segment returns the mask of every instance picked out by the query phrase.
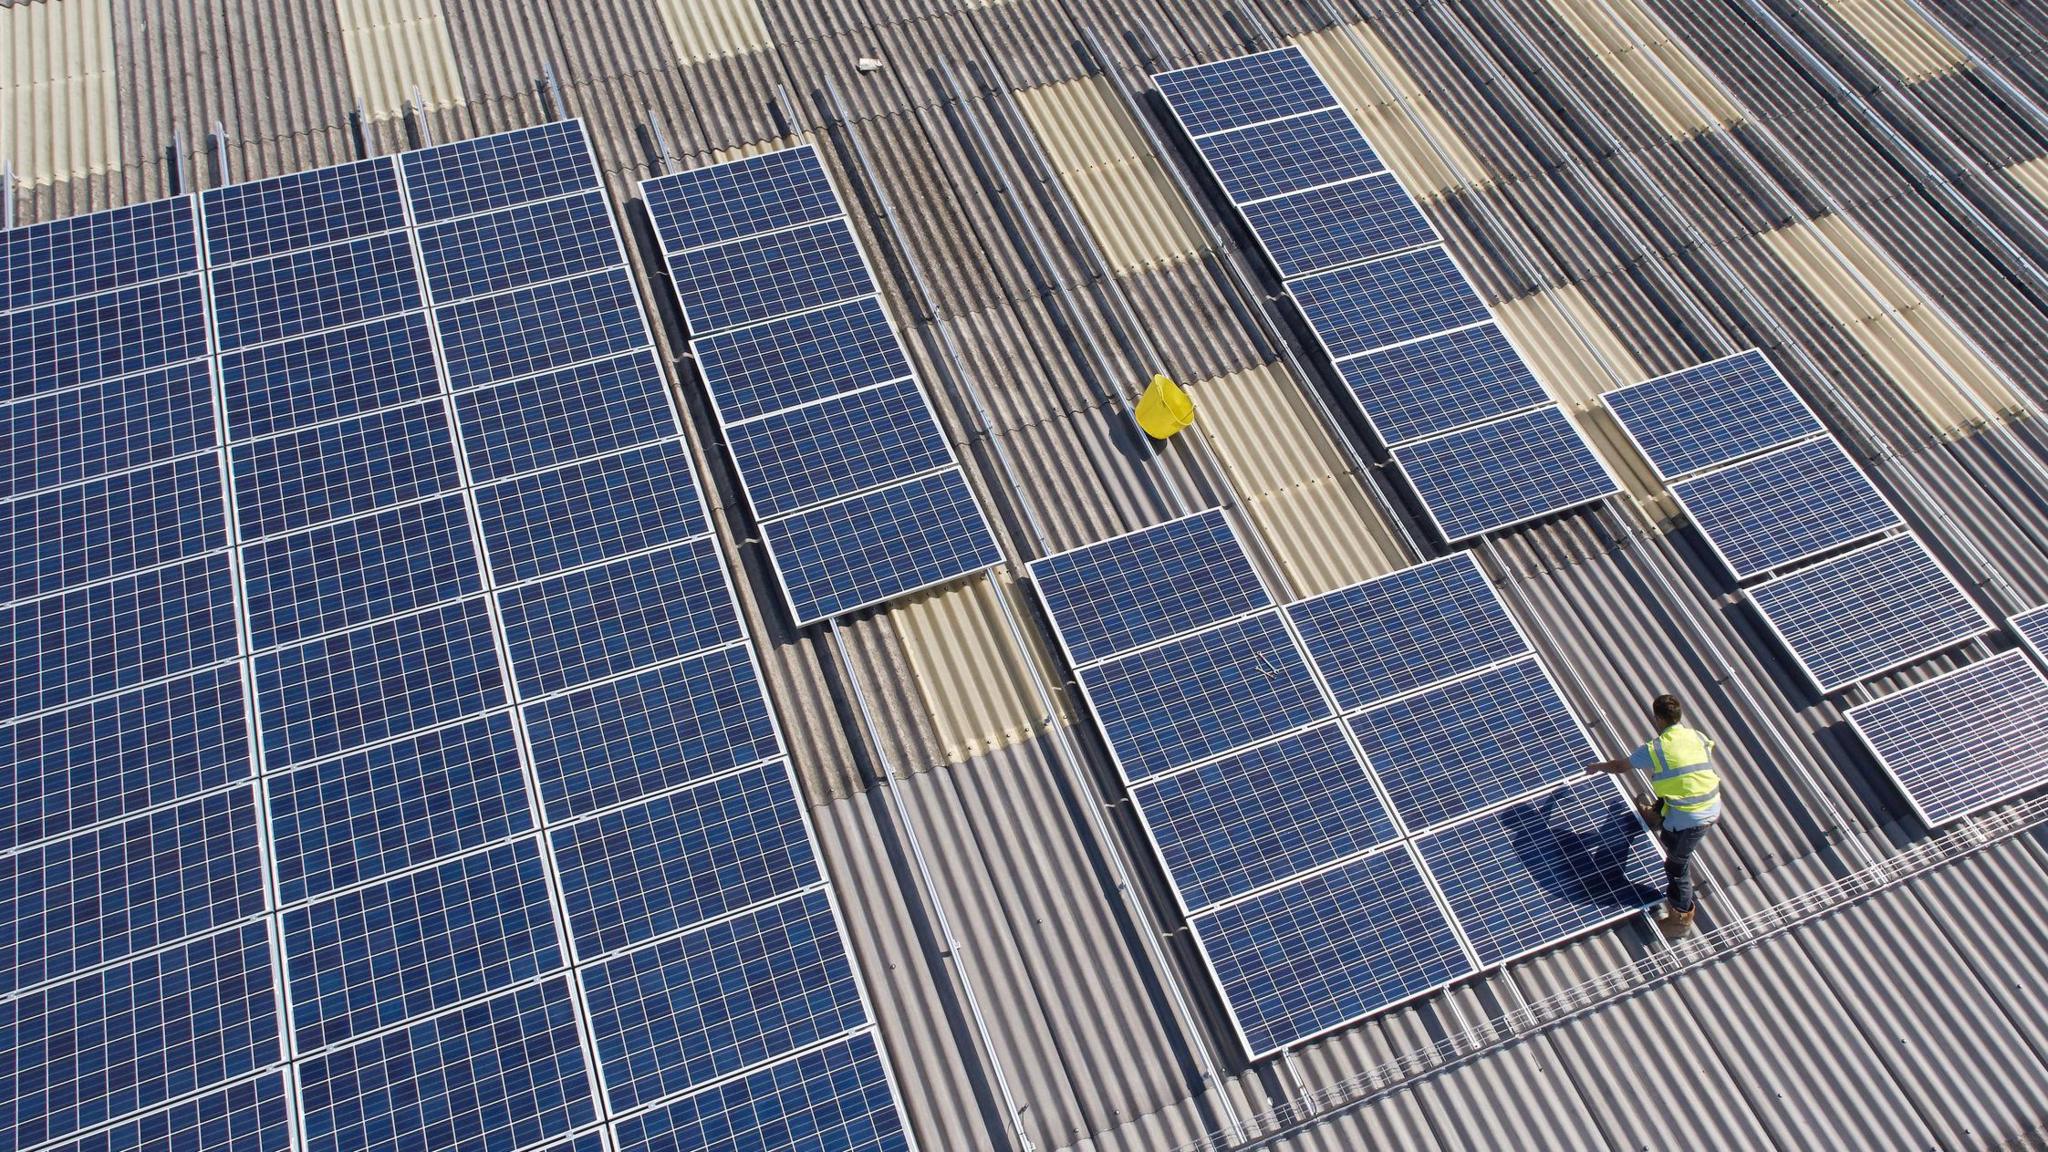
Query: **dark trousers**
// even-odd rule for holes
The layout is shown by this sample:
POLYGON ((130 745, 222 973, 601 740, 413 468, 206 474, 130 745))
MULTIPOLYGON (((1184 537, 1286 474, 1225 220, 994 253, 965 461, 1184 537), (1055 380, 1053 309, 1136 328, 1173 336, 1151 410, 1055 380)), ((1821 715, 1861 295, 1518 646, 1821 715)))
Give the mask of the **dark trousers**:
POLYGON ((1676 830, 1663 830, 1658 833, 1666 854, 1665 867, 1668 882, 1666 898, 1667 907, 1676 911, 1688 911, 1694 907, 1694 887, 1691 875, 1692 856, 1713 826, 1709 824, 1676 830))

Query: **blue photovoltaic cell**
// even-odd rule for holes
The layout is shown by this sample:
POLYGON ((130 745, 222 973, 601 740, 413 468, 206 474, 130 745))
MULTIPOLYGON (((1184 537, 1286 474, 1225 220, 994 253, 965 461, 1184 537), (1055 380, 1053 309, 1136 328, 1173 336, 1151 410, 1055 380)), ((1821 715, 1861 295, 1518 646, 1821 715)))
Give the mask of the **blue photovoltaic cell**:
POLYGON ((1751 600, 1777 631, 1817 687, 1824 693, 1904 665, 1989 630, 1988 621, 1915 536, 1901 535, 1749 588, 1751 600))
POLYGON ((209 351, 203 291, 198 275, 188 275, 13 313, 5 317, 5 342, 0 344, 0 400, 8 400, 165 366, 206 355, 209 351))
POLYGON ((1588 503, 1617 490, 1614 480, 1559 407, 1551 406, 1518 416, 1400 445, 1393 456, 1448 541, 1455 542, 1588 503))
POLYGON ((48 1152, 290 1152, 292 1127, 283 1072, 276 1072, 142 1115, 64 1145, 53 1146, 48 1152))
POLYGON ((1262 1056, 1445 984, 1472 971, 1449 922, 1431 894, 1407 848, 1395 847, 1197 916, 1191 920, 1252 1057, 1262 1056))
POLYGON ((1344 109, 1332 108, 1294 118, 1235 130, 1202 139, 1197 144, 1226 193, 1238 205, 1309 188, 1364 176, 1384 170, 1381 162, 1344 109))
POLYGON ((1133 782, 1308 724, 1330 715, 1310 671, 1276 612, 1268 612, 1079 671, 1079 677, 1124 775, 1133 782))
POLYGON ((1582 781, 1431 834, 1418 841, 1419 850, 1483 965, 1491 967, 1636 913, 1661 896, 1661 858, 1628 802, 1607 779, 1582 781))
POLYGON ((552 830, 551 838, 576 955, 585 959, 628 947, 821 882, 823 877, 809 841, 802 806, 785 762, 778 761, 552 830))
POLYGON ((1131 790, 1185 906, 1197 910, 1356 853, 1393 838, 1396 832, 1373 788, 1370 775, 1335 722, 1182 773, 1151 778, 1131 790))
POLYGON ((529 705, 526 709, 526 727, 544 808, 550 820, 564 820, 779 755, 782 750, 760 681, 746 646, 733 646, 529 705))
POLYGON ((1739 580, 1869 536, 1901 523, 1895 511, 1834 440, 1822 437, 1672 484, 1671 491, 1739 580))
POLYGON ((219 455, 208 453, 18 498, 0 505, 0 587, 13 599, 23 599, 184 559, 228 544, 224 490, 219 455))
POLYGON ((600 185, 589 143, 580 120, 568 120, 412 151, 401 157, 414 218, 422 225, 458 216, 476 214, 600 185))
POLYGON ((678 435, 679 430, 666 383, 652 352, 643 350, 534 377, 459 394, 454 402, 473 483, 482 484, 678 435))
POLYGON ((1489 320, 1487 309, 1442 247, 1429 247, 1293 281, 1287 287, 1332 358, 1341 358, 1399 342, 1489 320))
POLYGON ((189 937, 265 911, 264 882, 253 788, 242 786, 86 832, 0 858, 0 993, 11 993, 189 937))
POLYGON ((305 1152, 494 1152, 528 1146, 596 1119, 578 1033, 573 997, 565 977, 513 990, 298 1064, 305 1152))
POLYGON ((161 1103, 175 1096, 245 1075, 280 1059, 267 931, 258 921, 0 1002, 0 1034, 8 1037, 8 1058, 0 1064, 0 1148, 28 1148, 161 1103))
POLYGON ((1824 431, 1823 427, 1761 351, 1753 349, 1607 393, 1604 403, 1643 451, 1660 476, 1668 479, 1824 431))
POLYGON ((516 736, 510 714, 498 713, 298 769, 265 781, 280 901, 290 904, 446 856, 532 828, 516 736))
POLYGON ((1189 133, 1195 136, 1336 104, 1335 99, 1298 48, 1290 47, 1159 74, 1153 78, 1158 90, 1177 113, 1189 133))
POLYGON ((1547 392, 1496 325, 1488 323, 1365 354, 1336 363, 1337 371, 1383 441, 1389 446, 1550 403, 1547 392))
POLYGON ((673 439, 658 444, 496 484, 476 491, 477 510, 494 577, 500 585, 522 581, 696 536, 708 531, 685 441, 673 439))
POLYGON ((1468 553, 1457 554, 1293 604, 1288 610, 1311 658, 1344 711, 1350 710, 1525 653, 1529 647, 1475 560, 1468 553))
POLYGON ((462 389, 541 372, 585 360, 603 358, 645 346, 648 337, 629 271, 619 268, 438 307, 435 311, 452 387, 462 389))
POLYGON ((1931 826, 1943 825, 2048 783, 2048 681, 2022 651, 2010 651, 1847 710, 1850 725, 1873 752, 1921 816, 1931 826))
POLYGON ((463 497, 451 495, 250 545, 243 549, 244 595, 247 606, 252 650, 264 650, 481 592, 482 575, 463 497))
POLYGON ((887 1069, 872 1033, 864 1032, 617 1122, 615 1126, 621 1152, 753 1152, 764 1149, 833 1150, 837 1152, 909 1152, 910 1144, 889 1084, 887 1069))
POLYGON ((825 619, 996 564, 1003 557, 961 471, 954 469, 761 525, 798 624, 825 619))
POLYGON ((436 608, 255 657, 254 669, 266 768, 273 770, 387 739, 505 703, 505 690, 486 605, 479 599, 436 608))
POLYGON ((594 190, 575 196, 514 207, 487 215, 468 217, 420 229, 418 240, 430 294, 440 304, 589 272, 625 262, 604 192, 594 190))
POLYGON ((602 1061, 609 1104, 614 1111, 629 1109, 853 1029, 867 1022, 857 983, 826 894, 815 890, 621 956, 583 971, 586 998, 602 1061))
POLYGON ((213 189, 202 194, 209 261, 216 265, 254 259, 288 251, 314 247, 405 227, 404 210, 398 187, 396 162, 387 156, 213 189))
POLYGON ((0 281, 5 281, 0 310, 15 310, 197 271, 198 249, 191 197, 181 196, 9 229, 0 238, 0 281))
POLYGON ((694 337, 876 292, 848 221, 837 219, 764 236, 750 237, 671 256, 672 280, 694 337))
POLYGON ((0 729, 0 779, 9 783, 0 793, 0 850, 10 849, 176 800, 248 776, 250 749, 242 684, 237 666, 225 665, 114 696, 103 697, 0 729))
POLYGON ((1439 241, 1432 227, 1392 174, 1382 173, 1340 184, 1308 190, 1244 206, 1245 218, 1273 259, 1280 277, 1290 278, 1439 241))
POLYGON ((947 466, 953 462, 947 442, 916 381, 907 379, 762 418, 751 423, 727 426, 726 437, 757 518, 765 519, 947 466))
POLYGON ((209 362, 198 360, 162 370, 24 399, 5 409, 5 430, 10 450, 0 460, 0 497, 87 479, 192 453, 216 445, 209 362))
POLYGON ((1474 810, 1580 774, 1597 758, 1565 702, 1533 656, 1361 712, 1350 721, 1363 749, 1405 825, 1412 830, 1437 825, 1474 810), (1512 733, 1512 749, 1503 749, 1502 733, 1512 733))
POLYGON ((411 245, 406 233, 396 232, 213 270, 212 279, 216 336, 223 351, 350 324, 421 306, 421 296, 411 245))
POLYGON ((1272 604, 1222 511, 1214 509, 1033 562, 1030 575, 1073 662, 1079 665, 1272 604))
POLYGON ((521 698, 528 699, 734 641, 745 636, 722 571, 715 536, 500 592, 504 630, 521 698))
POLYGON ((648 212, 666 249, 680 251, 839 215, 842 211, 813 145, 802 145, 645 181, 642 189, 648 212))
POLYGON ((299 1053, 314 1051, 564 967, 564 953, 556 936, 539 840, 528 837, 285 913, 282 928, 293 1032, 299 1053))
POLYGON ((429 323, 423 313, 411 313, 223 355, 220 359, 222 387, 232 437, 239 440, 266 436, 319 422, 400 404, 440 392, 429 323))
POLYGON ((2010 628, 2042 659, 2048 662, 2048 606, 2030 609, 2009 617, 2010 628))
POLYGON ((5 697, 0 699, 0 720, 11 719, 231 659, 239 655, 231 564, 226 553, 217 554, 0 609, 0 635, 8 635, 12 656, 0 670, 6 680, 5 697))
POLYGON ((696 364, 724 422, 740 421, 842 392, 908 376, 912 369, 877 297, 869 297, 722 333, 695 341, 696 364))
POLYGON ((460 467, 445 408, 436 400, 414 406, 383 410, 338 423, 322 425, 259 442, 235 445, 230 453, 241 538, 246 542, 456 489, 461 484, 460 467))

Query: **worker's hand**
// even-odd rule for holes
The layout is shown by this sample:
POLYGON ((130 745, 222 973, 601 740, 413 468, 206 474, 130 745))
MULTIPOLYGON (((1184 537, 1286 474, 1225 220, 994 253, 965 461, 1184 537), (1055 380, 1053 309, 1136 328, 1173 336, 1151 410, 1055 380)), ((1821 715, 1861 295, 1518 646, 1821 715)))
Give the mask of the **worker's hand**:
POLYGON ((1629 763, 1625 758, 1604 761, 1590 765, 1586 769, 1587 775, 1600 774, 1620 774, 1626 772, 1629 767, 1629 763))

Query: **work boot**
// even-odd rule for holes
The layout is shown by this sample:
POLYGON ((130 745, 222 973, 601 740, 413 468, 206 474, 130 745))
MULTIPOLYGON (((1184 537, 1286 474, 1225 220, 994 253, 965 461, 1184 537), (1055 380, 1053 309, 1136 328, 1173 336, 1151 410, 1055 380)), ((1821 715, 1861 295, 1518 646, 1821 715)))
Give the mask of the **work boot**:
POLYGON ((1690 935, 1697 908, 1682 910, 1673 910, 1667 902, 1662 908, 1656 920, 1656 924, 1667 939, 1676 941, 1690 935))

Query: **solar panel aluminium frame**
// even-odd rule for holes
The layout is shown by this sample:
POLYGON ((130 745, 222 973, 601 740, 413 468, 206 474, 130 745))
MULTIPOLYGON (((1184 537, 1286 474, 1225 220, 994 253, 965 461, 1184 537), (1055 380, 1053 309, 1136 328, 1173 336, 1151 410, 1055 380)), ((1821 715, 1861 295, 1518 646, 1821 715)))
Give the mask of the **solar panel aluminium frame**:
MULTIPOLYGON (((907 375, 866 387, 875 388, 907 378, 915 386, 924 410, 938 430, 949 461, 948 465, 896 479, 887 484, 858 490, 827 501, 796 508, 770 519, 780 521, 818 509, 847 503, 868 495, 955 470, 959 471, 974 502, 977 521, 1001 552, 1001 543, 975 489, 966 467, 932 400, 931 394, 911 354, 912 345, 906 341, 883 288, 884 284, 848 209, 849 202, 817 145, 806 142, 779 151, 811 150, 836 202, 837 214, 774 231, 787 231, 795 228, 844 221, 869 281, 874 286, 873 297, 893 338, 902 351, 909 370, 907 375)), ((765 530, 758 534, 777 576, 778 589, 791 618, 799 628, 839 616, 846 615, 950 583, 974 572, 985 571, 994 564, 951 575, 845 608, 831 617, 805 617, 798 610, 787 580, 782 577, 782 567, 765 530)), ((690 341, 693 357, 700 342, 722 333, 766 323, 782 318, 855 302, 866 297, 857 296, 831 304, 803 310, 699 335, 693 329, 690 341)), ((678 256, 693 249, 672 250, 661 242, 662 257, 679 309, 688 321, 689 311, 672 287, 678 281, 674 262, 678 256)), ((722 435, 736 422, 728 420, 714 389, 700 379, 701 387, 722 435)), ((745 423, 845 396, 845 391, 802 403, 773 410, 737 423, 745 423)), ((746 478, 742 475, 739 489, 758 525, 764 523, 758 515, 746 478)), ((759 159, 758 154, 689 170, 703 171, 759 159)), ((642 180, 639 186, 644 203, 647 185, 665 178, 666 174, 642 180)), ((720 243, 736 243, 762 233, 750 233, 720 243)), ((698 247, 714 247, 718 244, 706 244, 698 247)))
POLYGON ((1725 570, 1738 586, 1767 580, 1810 563, 1822 562, 1835 554, 1871 544, 1880 543, 1907 527, 1907 522, 1895 503, 1831 434, 1821 433, 1770 447, 1751 454, 1688 473, 1682 477, 1665 482, 1666 489, 1725 570), (1702 479, 1758 460, 1773 453, 1789 451, 1824 439, 1838 449, 1893 516, 1895 523, 1883 529, 1784 562, 1776 566, 1742 575, 1717 539, 1702 526, 1680 489, 1680 484, 1702 479))
MULTIPOLYGON (((2017 786, 1977 804, 1974 809, 1958 812, 1940 821, 1932 818, 1876 745, 1856 723, 1859 713, 1903 693, 1917 691, 1967 673, 1979 670, 1988 664, 2007 656, 2016 655, 2024 661, 2027 657, 2014 648, 2004 653, 1948 670, 1883 697, 1851 706, 1843 711, 1844 718, 1914 812, 1930 829, 1942 827, 1967 819, 1976 813, 2041 788, 2040 781, 2017 786)), ((2036 663, 2033 671, 2041 673, 2040 665, 2036 663)))
POLYGON ((1844 550, 1819 561, 1814 561, 1775 576, 1771 580, 1783 579, 1820 564, 1837 562, 1867 551, 1885 546, 1902 537, 1910 537, 1961 596, 1981 625, 1974 631, 1904 657, 1883 667, 1861 674, 1857 679, 1824 685, 1778 625, 1754 599, 1753 590, 1772 581, 1759 581, 1742 589, 1743 599, 1810 685, 1824 697, 1865 682, 1871 678, 1908 666, 1994 631, 1996 627, 1982 609, 1920 538, 1918 533, 1908 528, 1844 550))
POLYGON ((1629 384, 1603 391, 1599 398, 1604 409, 1614 416, 1614 423, 1620 427, 1628 443, 1648 465, 1653 475, 1667 485, 1727 467, 1822 436, 1834 439, 1833 434, 1803 394, 1761 348, 1751 347, 1629 384), (1628 423, 1615 414, 1609 399, 1617 393, 1684 372, 1695 371, 1744 357, 1753 352, 1760 356, 1785 385, 1795 401, 1813 422, 1817 430, 1705 466, 1674 474, 1665 474, 1628 423))
POLYGON ((2048 668, 2048 631, 2037 637, 2031 630, 2037 623, 2048 624, 2048 603, 2014 613, 2009 616, 2009 629, 2019 640, 2028 652, 2032 653, 2038 663, 2048 668))
MULTIPOLYGON (((1459 426, 1402 442, 1400 448, 1411 449, 1417 445, 1516 419, 1550 408, 1558 409, 1573 437, 1606 477, 1610 487, 1589 497, 1503 522, 1478 531, 1452 537, 1444 529, 1444 522, 1419 487, 1402 468, 1403 479, 1417 503, 1446 538, 1446 544, 1455 545, 1524 525, 1539 522, 1573 510, 1603 502, 1623 490, 1612 468, 1591 443, 1582 427, 1553 400, 1550 404, 1535 406, 1474 423, 1459 426)), ((1388 454, 1399 465, 1399 459, 1389 447, 1388 454)), ((1354 406, 1358 406, 1356 396, 1351 396, 1354 406)))

